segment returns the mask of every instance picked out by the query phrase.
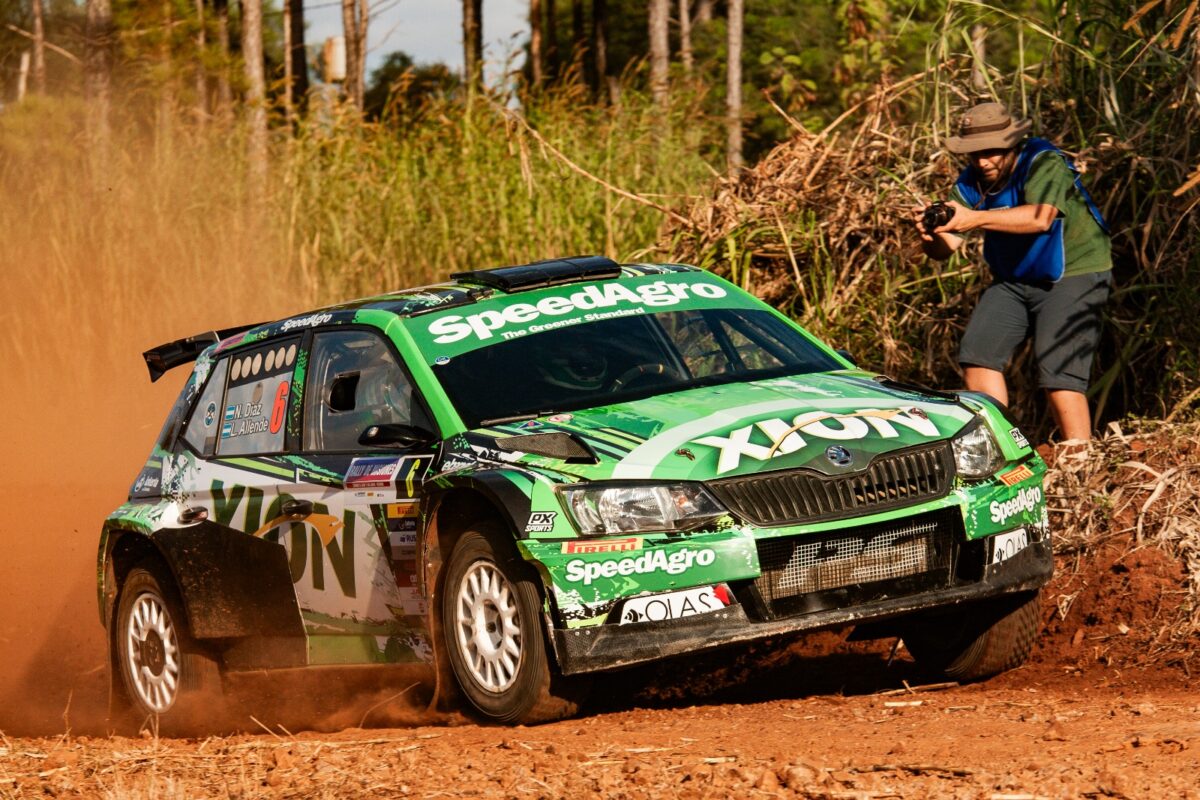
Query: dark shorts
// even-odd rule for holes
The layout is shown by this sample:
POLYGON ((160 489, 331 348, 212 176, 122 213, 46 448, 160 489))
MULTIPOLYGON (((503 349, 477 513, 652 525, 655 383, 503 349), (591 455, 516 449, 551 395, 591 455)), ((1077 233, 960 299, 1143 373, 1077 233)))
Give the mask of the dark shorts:
POLYGON ((1100 337, 1102 310, 1109 295, 1111 271, 1065 277, 1056 284, 1041 286, 997 281, 986 289, 972 315, 960 346, 959 361, 963 366, 976 366, 1003 371, 1015 351, 1032 331, 1041 387, 1050 390, 1062 389, 1083 392, 1087 390, 1093 357, 1100 337))

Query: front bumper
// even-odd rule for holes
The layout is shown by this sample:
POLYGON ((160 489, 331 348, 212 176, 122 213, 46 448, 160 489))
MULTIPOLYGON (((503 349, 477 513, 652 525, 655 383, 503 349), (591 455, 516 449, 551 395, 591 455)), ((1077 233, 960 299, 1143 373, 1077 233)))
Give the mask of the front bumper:
POLYGON ((723 610, 681 619, 625 625, 608 624, 574 629, 552 629, 552 638, 561 671, 568 675, 601 671, 783 634, 883 621, 923 610, 958 605, 1037 589, 1048 581, 1053 571, 1053 559, 1049 537, 1044 537, 1003 562, 982 567, 982 576, 967 583, 951 581, 946 585, 845 606, 814 604, 813 608, 781 618, 756 620, 747 615, 744 604, 732 605, 723 610))

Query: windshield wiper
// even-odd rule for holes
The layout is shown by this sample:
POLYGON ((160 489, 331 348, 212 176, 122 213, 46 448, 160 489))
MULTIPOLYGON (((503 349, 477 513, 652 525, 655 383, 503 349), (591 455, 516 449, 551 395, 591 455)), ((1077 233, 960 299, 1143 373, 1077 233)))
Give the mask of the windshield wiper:
POLYGON ((514 415, 485 419, 479 422, 478 427, 490 427, 495 425, 499 425, 526 421, 553 414, 557 412, 550 410, 543 410, 545 411, 531 412, 514 415))

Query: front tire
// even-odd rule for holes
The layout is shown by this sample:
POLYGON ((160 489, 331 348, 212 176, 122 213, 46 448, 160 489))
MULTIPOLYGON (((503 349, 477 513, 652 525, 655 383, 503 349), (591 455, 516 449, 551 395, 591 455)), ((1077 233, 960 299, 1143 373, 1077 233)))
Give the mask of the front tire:
POLYGON ((181 735, 204 729, 222 705, 220 670, 215 660, 203 653, 190 637, 181 605, 170 581, 160 577, 154 564, 145 564, 132 569, 124 581, 117 609, 116 661, 124 693, 138 720, 154 720, 157 730, 170 734, 181 735))
POLYGON ((540 581, 530 568, 516 553, 504 534, 492 525, 465 532, 455 545, 446 572, 441 605, 441 623, 448 660, 460 690, 477 712, 487 719, 506 724, 533 724, 565 718, 576 713, 586 691, 582 683, 556 674, 549 660, 542 623, 540 581))
POLYGON ((904 629, 902 640, 918 664, 952 680, 964 682, 981 680, 1020 666, 1029 656, 1039 629, 1041 604, 1040 591, 1007 599, 999 604, 966 607, 949 614, 910 623, 904 629))

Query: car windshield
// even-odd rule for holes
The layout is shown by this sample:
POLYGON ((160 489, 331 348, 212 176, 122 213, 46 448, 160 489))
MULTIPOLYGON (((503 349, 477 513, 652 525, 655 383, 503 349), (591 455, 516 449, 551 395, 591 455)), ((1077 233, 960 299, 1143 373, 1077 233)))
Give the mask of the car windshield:
POLYGON ((702 386, 840 369, 840 363, 766 309, 720 308, 675 311, 607 319, 509 339, 437 362, 434 371, 465 423, 472 428, 525 417, 599 406, 702 386))

